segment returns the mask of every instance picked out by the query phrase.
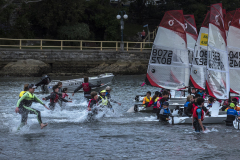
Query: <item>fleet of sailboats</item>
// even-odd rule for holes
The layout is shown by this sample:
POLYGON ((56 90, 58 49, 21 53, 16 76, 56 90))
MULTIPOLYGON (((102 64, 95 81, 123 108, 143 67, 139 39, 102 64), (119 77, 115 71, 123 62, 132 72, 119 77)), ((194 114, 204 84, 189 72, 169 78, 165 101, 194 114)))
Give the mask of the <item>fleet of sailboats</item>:
MULTIPOLYGON (((240 38, 240 9, 226 13, 226 10, 223 9, 221 3, 217 3, 212 5, 204 20, 199 33, 197 31, 195 20, 193 15, 184 15, 182 10, 167 11, 164 16, 159 26, 152 50, 147 72, 147 84, 157 87, 176 90, 187 87, 192 87, 203 90, 210 96, 218 99, 225 100, 229 99, 230 93, 239 94, 240 92, 240 87, 238 83, 240 80, 240 54, 239 50, 240 38)), ((220 106, 220 105, 217 101, 212 108, 212 117, 206 121, 215 123, 221 120, 226 119, 226 115, 218 115, 220 106)), ((189 121, 185 118, 182 118, 182 122, 189 121)), ((181 119, 177 119, 178 123, 181 123, 181 119)))

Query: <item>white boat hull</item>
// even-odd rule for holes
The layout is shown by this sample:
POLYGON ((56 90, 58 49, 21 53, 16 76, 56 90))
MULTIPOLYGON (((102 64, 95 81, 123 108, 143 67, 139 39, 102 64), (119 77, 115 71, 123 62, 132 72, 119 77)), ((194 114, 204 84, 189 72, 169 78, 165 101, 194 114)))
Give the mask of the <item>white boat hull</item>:
MULTIPOLYGON (((112 73, 105 73, 107 74, 103 74, 93 77, 89 77, 89 83, 93 83, 91 84, 96 85, 105 84, 99 88, 98 89, 100 89, 107 86, 108 84, 109 86, 114 76, 112 73)), ((63 85, 62 88, 68 88, 68 92, 71 93, 73 93, 75 89, 79 86, 84 82, 84 78, 80 78, 78 79, 74 79, 61 81, 63 85)), ((60 82, 60 80, 53 80, 53 81, 49 83, 46 87, 48 92, 51 93, 54 85, 57 85, 58 82, 60 82)), ((84 89, 80 89, 79 92, 82 92, 83 90, 84 89)), ((97 88, 92 88, 92 90, 96 90, 97 88)), ((42 90, 41 88, 41 92, 45 92, 42 90)))
MULTIPOLYGON (((205 117, 203 122, 202 120, 203 125, 204 124, 217 124, 224 123, 224 120, 225 122, 227 116, 225 115, 219 115, 216 117, 205 117)), ((175 123, 172 123, 172 120, 168 123, 173 124, 192 124, 192 117, 173 117, 173 122, 175 123)))

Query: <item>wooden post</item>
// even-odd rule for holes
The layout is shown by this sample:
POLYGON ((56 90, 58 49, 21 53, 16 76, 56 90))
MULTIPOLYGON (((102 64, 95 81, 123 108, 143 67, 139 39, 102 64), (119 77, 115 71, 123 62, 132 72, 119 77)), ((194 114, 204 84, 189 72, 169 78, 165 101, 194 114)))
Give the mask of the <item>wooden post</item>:
POLYGON ((22 45, 22 40, 20 38, 20 42, 19 44, 20 46, 20 50, 22 45))
POLYGON ((142 46, 143 42, 141 42, 140 45, 140 51, 142 51, 142 46))
POLYGON ((118 49, 118 42, 116 42, 116 52, 118 49))
POLYGON ((42 39, 40 42, 40 47, 42 51, 42 39))
POLYGON ((63 41, 61 39, 61 51, 63 48, 63 41))
POLYGON ((82 50, 82 41, 80 41, 80 50, 82 50))
POLYGON ((128 52, 128 41, 126 45, 127 50, 128 52))
POLYGON ((101 42, 101 52, 102 50, 102 40, 101 42))

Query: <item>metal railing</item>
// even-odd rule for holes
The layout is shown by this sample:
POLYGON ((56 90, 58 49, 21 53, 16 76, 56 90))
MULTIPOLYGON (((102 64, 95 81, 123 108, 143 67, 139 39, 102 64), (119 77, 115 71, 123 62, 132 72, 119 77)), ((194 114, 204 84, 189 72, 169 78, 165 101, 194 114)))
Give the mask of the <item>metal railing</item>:
MULTIPOLYGON (((79 40, 63 40, 43 39, 16 39, 4 38, 0 38, 0 48, 12 48, 27 49, 31 48, 43 50, 41 49, 62 49, 60 50, 69 49, 75 49, 84 50, 88 49, 101 50, 109 50, 109 49, 118 51, 119 49, 120 51, 120 41, 99 41, 79 40), (50 45, 50 43, 54 43, 54 45, 50 45), (67 45, 65 44, 63 43, 67 43, 67 45), (28 43, 32 42, 31 43, 31 44, 28 43)), ((139 51, 146 50, 150 50, 153 42, 144 42, 146 41, 140 42, 134 42, 124 41, 124 50, 128 51, 131 50, 141 50, 139 51), (148 45, 149 43, 148 47, 145 47, 147 43, 148 45)))

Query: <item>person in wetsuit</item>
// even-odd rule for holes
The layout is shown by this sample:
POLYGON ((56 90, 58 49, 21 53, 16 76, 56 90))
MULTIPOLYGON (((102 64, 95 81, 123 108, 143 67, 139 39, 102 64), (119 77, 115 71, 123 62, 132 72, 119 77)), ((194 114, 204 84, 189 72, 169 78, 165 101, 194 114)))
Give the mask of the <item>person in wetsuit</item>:
POLYGON ((24 90, 20 92, 19 96, 19 100, 28 90, 28 88, 29 84, 25 84, 24 86, 24 90))
MULTIPOLYGON (((192 116, 193 112, 193 111, 197 105, 197 99, 200 98, 201 98, 201 96, 197 94, 196 95, 194 98, 194 101, 188 104, 187 110, 186 110, 185 114, 190 117, 192 116)), ((208 109, 204 106, 202 106, 202 108, 205 113, 209 115, 208 109)))
POLYGON ((142 103, 144 107, 147 107, 149 103, 152 99, 151 97, 151 93, 149 90, 143 100, 143 103, 142 103))
POLYGON ((159 116, 159 121, 166 121, 164 122, 171 120, 168 118, 172 115, 171 114, 169 107, 168 109, 169 103, 165 101, 164 103, 163 101, 162 108, 160 111, 159 116))
POLYGON ((159 115, 161 108, 162 110, 163 104, 163 103, 169 100, 169 91, 168 90, 164 90, 162 94, 162 97, 159 98, 157 104, 157 110, 156 115, 157 113, 157 119, 159 119, 159 115))
POLYGON ((110 108, 112 108, 111 102, 113 103, 117 103, 120 107, 121 105, 122 104, 118 102, 111 98, 110 91, 111 93, 111 88, 112 87, 108 86, 106 88, 106 95, 105 95, 108 99, 110 108))
POLYGON ((204 112, 202 107, 204 106, 204 99, 201 97, 197 99, 197 105, 194 110, 193 113, 193 125, 195 129, 196 132, 205 131, 206 127, 203 126, 202 122, 204 119, 204 112))
POLYGON ((37 115, 37 119, 41 127, 41 129, 48 125, 46 124, 43 123, 41 119, 41 115, 40 111, 39 111, 35 109, 31 108, 32 102, 37 102, 41 104, 47 109, 49 110, 49 108, 39 99, 33 94, 35 90, 36 86, 34 84, 30 84, 28 87, 28 91, 18 100, 16 110, 15 108, 15 112, 21 114, 21 123, 18 129, 19 129, 25 125, 27 121, 28 117, 28 114, 35 114, 37 115))
POLYGON ((108 106, 106 107, 110 108, 109 104, 108 99, 105 95, 106 95, 106 90, 102 90, 100 93, 100 96, 98 96, 97 102, 99 102, 99 103, 102 108, 108 106))
POLYGON ((59 90, 58 86, 54 86, 53 88, 53 92, 48 96, 42 99, 45 100, 49 100, 50 98, 49 108, 52 110, 54 110, 56 105, 56 102, 57 104, 59 100, 61 101, 68 102, 72 102, 65 99, 61 97, 63 96, 60 96, 58 92, 59 90))
POLYGON ((83 88, 84 93, 84 97, 88 100, 91 99, 91 94, 90 96, 91 92, 91 89, 94 87, 99 87, 104 84, 98 85, 94 85, 90 83, 89 82, 89 78, 88 77, 84 77, 84 83, 82 83, 79 87, 75 89, 73 94, 71 95, 74 96, 74 94, 82 88, 83 88))
POLYGON ((45 91, 45 85, 48 85, 51 81, 50 77, 46 75, 42 77, 41 80, 41 81, 34 85, 38 87, 39 86, 41 86, 42 90, 45 91))

